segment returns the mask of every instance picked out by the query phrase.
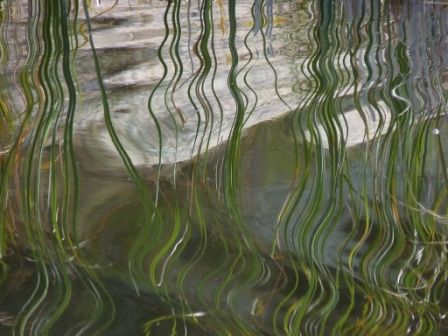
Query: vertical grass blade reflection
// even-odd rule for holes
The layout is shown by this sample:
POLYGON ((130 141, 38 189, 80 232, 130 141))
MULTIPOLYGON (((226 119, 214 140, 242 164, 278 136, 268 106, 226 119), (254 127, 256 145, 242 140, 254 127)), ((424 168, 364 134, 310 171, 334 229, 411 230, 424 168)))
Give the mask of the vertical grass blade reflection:
POLYGON ((446 330, 447 296, 447 189, 446 140, 448 11, 441 3, 410 1, 301 0, 287 1, 129 1, 15 1, 3 1, 0 11, 0 103, 0 263, 0 331, 20 335, 186 334, 261 335, 443 334, 446 330))

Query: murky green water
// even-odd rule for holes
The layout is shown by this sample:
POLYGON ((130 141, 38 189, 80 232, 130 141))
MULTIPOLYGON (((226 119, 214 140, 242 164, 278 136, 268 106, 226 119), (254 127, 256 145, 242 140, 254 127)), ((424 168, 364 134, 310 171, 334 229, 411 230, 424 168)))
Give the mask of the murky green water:
POLYGON ((406 0, 237 1, 44 1, 2 0, 0 10, 0 164, 1 172, 0 203, 0 335, 444 335, 448 330, 447 317, 448 236, 447 106, 448 74, 448 4, 443 1, 406 0))

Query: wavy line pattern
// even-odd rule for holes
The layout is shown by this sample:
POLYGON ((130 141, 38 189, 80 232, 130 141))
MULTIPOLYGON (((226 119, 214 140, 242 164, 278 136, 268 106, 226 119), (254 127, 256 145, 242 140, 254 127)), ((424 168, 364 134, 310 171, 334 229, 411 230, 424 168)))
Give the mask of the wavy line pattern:
POLYGON ((448 72, 448 2, 424 0, 339 0, 169 1, 5 0, 0 2, 0 202, 0 335, 374 335, 442 335, 447 332, 448 224, 447 122, 448 72))

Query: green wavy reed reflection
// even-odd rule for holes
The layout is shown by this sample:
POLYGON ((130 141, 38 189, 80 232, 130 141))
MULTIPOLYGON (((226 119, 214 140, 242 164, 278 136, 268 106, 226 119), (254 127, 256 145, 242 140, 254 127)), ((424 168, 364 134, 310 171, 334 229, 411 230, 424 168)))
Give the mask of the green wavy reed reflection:
POLYGON ((448 119, 448 2, 424 0, 218 0, 214 1, 88 0, 4 0, 0 1, 0 335, 445 335, 448 331, 448 278, 448 119))

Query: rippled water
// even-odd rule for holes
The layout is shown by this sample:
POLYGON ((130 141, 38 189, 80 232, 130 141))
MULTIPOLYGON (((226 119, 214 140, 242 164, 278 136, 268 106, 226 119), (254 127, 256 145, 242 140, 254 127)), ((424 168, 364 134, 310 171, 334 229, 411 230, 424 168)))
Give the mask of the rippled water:
POLYGON ((447 334, 448 220, 447 122, 448 66, 448 2, 423 0, 359 0, 151 1, 4 0, 0 2, 0 169, 0 224, 0 334, 27 335, 441 335, 447 334))

